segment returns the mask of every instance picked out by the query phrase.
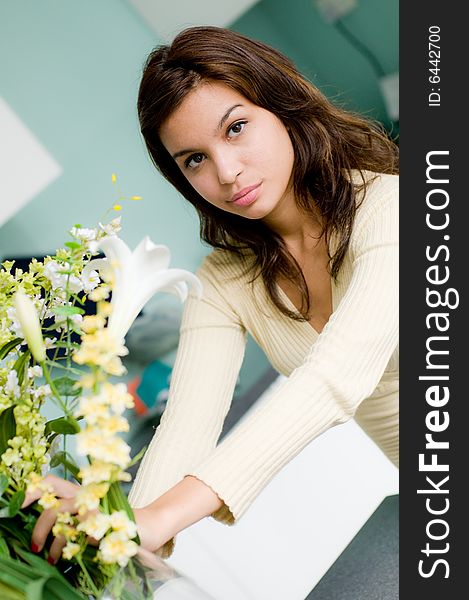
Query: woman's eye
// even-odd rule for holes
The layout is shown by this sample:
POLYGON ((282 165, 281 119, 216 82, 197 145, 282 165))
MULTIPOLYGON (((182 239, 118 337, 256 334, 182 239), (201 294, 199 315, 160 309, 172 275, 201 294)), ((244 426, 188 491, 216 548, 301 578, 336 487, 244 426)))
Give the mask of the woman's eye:
POLYGON ((198 154, 194 154, 187 158, 185 162, 184 163, 186 168, 194 168, 198 166, 202 161, 204 157, 205 156, 201 153, 196 153, 198 154))
POLYGON ((241 121, 236 123, 235 123, 229 127, 228 132, 228 137, 235 137, 241 133, 244 128, 245 124, 246 126, 246 121, 241 121))

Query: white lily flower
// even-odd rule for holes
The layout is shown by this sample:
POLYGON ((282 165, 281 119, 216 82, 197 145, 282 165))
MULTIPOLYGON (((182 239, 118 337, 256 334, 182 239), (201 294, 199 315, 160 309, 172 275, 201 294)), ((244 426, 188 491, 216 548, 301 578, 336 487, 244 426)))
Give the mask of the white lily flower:
POLYGON ((90 270, 94 269, 100 272, 104 279, 112 281, 112 296, 111 303, 112 309, 108 325, 109 332, 119 341, 123 340, 130 327, 144 306, 157 291, 173 293, 178 296, 183 303, 187 298, 189 287, 193 288, 199 297, 202 292, 202 285, 199 279, 191 272, 181 269, 169 269, 170 257, 170 251, 166 246, 154 244, 147 235, 132 252, 129 248, 118 236, 109 236, 99 240, 99 246, 107 258, 91 260, 83 271, 84 275, 90 270))
POLYGON ((14 303, 16 311, 16 315, 25 339, 32 354, 36 361, 40 363, 46 359, 46 352, 42 335, 41 328, 37 312, 34 303, 27 295, 18 290, 14 295, 14 303))

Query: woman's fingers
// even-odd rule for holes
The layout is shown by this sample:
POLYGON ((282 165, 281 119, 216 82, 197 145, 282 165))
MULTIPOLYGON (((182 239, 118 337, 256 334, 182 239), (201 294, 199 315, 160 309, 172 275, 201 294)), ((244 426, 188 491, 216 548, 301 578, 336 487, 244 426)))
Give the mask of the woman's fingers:
POLYGON ((55 537, 53 542, 50 547, 48 561, 51 564, 56 564, 61 556, 63 548, 66 544, 66 538, 62 535, 58 535, 60 536, 55 537))
POLYGON ((41 551, 45 544, 46 540, 54 525, 55 524, 58 512, 67 512, 72 513, 76 511, 74 498, 69 498, 67 499, 63 499, 60 503, 60 507, 58 510, 54 509, 47 509, 42 512, 38 518, 32 533, 31 546, 32 552, 37 552, 41 551))
POLYGON ((77 484, 69 481, 60 477, 50 474, 43 479, 52 486, 56 494, 61 497, 67 498, 74 497, 80 488, 81 487, 77 484))
MULTIPOLYGON (((51 474, 49 474, 41 481, 52 487, 55 494, 59 497, 66 498, 70 498, 75 496, 79 488, 79 485, 66 480, 51 474)), ((25 508, 40 498, 43 493, 40 488, 36 488, 34 491, 26 492, 25 499, 21 508, 25 508)))

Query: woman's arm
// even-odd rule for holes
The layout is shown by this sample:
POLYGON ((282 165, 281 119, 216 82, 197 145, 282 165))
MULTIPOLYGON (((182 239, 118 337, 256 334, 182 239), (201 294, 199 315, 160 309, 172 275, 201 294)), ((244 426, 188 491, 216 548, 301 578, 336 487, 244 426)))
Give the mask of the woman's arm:
MULTIPOLYGON (((211 454, 216 445, 222 429, 225 417, 231 403, 236 382, 244 355, 246 333, 238 316, 226 298, 222 298, 215 289, 206 273, 206 268, 197 272, 205 287, 202 300, 191 297, 185 303, 177 355, 172 375, 168 402, 160 423, 142 461, 129 497, 130 503, 138 515, 139 509, 146 508, 156 500, 153 513, 155 518, 147 519, 149 511, 142 513, 146 522, 157 523, 156 516, 165 514, 167 531, 178 528, 170 524, 182 505, 170 515, 166 511, 171 499, 179 498, 189 482, 182 480, 187 473, 211 454), (176 496, 165 494, 176 488, 176 496)), ((209 509, 202 500, 201 510, 188 519, 200 520, 209 509)), ((164 558, 172 552, 171 540, 163 551, 164 558)))
POLYGON ((196 478, 188 475, 180 482, 148 505, 135 511, 139 535, 142 546, 151 551, 157 551, 182 530, 211 514, 222 507, 224 503, 211 488, 196 478))

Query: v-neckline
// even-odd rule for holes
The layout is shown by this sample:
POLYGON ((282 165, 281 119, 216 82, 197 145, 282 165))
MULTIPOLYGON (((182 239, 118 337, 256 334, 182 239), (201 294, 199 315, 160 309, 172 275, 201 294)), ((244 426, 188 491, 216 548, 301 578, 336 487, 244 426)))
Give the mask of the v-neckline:
MULTIPOLYGON (((307 320, 298 322, 301 325, 307 326, 314 333, 316 337, 320 336, 330 319, 334 313, 335 309, 335 284, 334 279, 330 276, 330 284, 331 306, 331 314, 320 332, 307 320)), ((297 312, 299 312, 298 309, 287 294, 277 282, 276 286, 285 303, 288 307, 297 312)))

